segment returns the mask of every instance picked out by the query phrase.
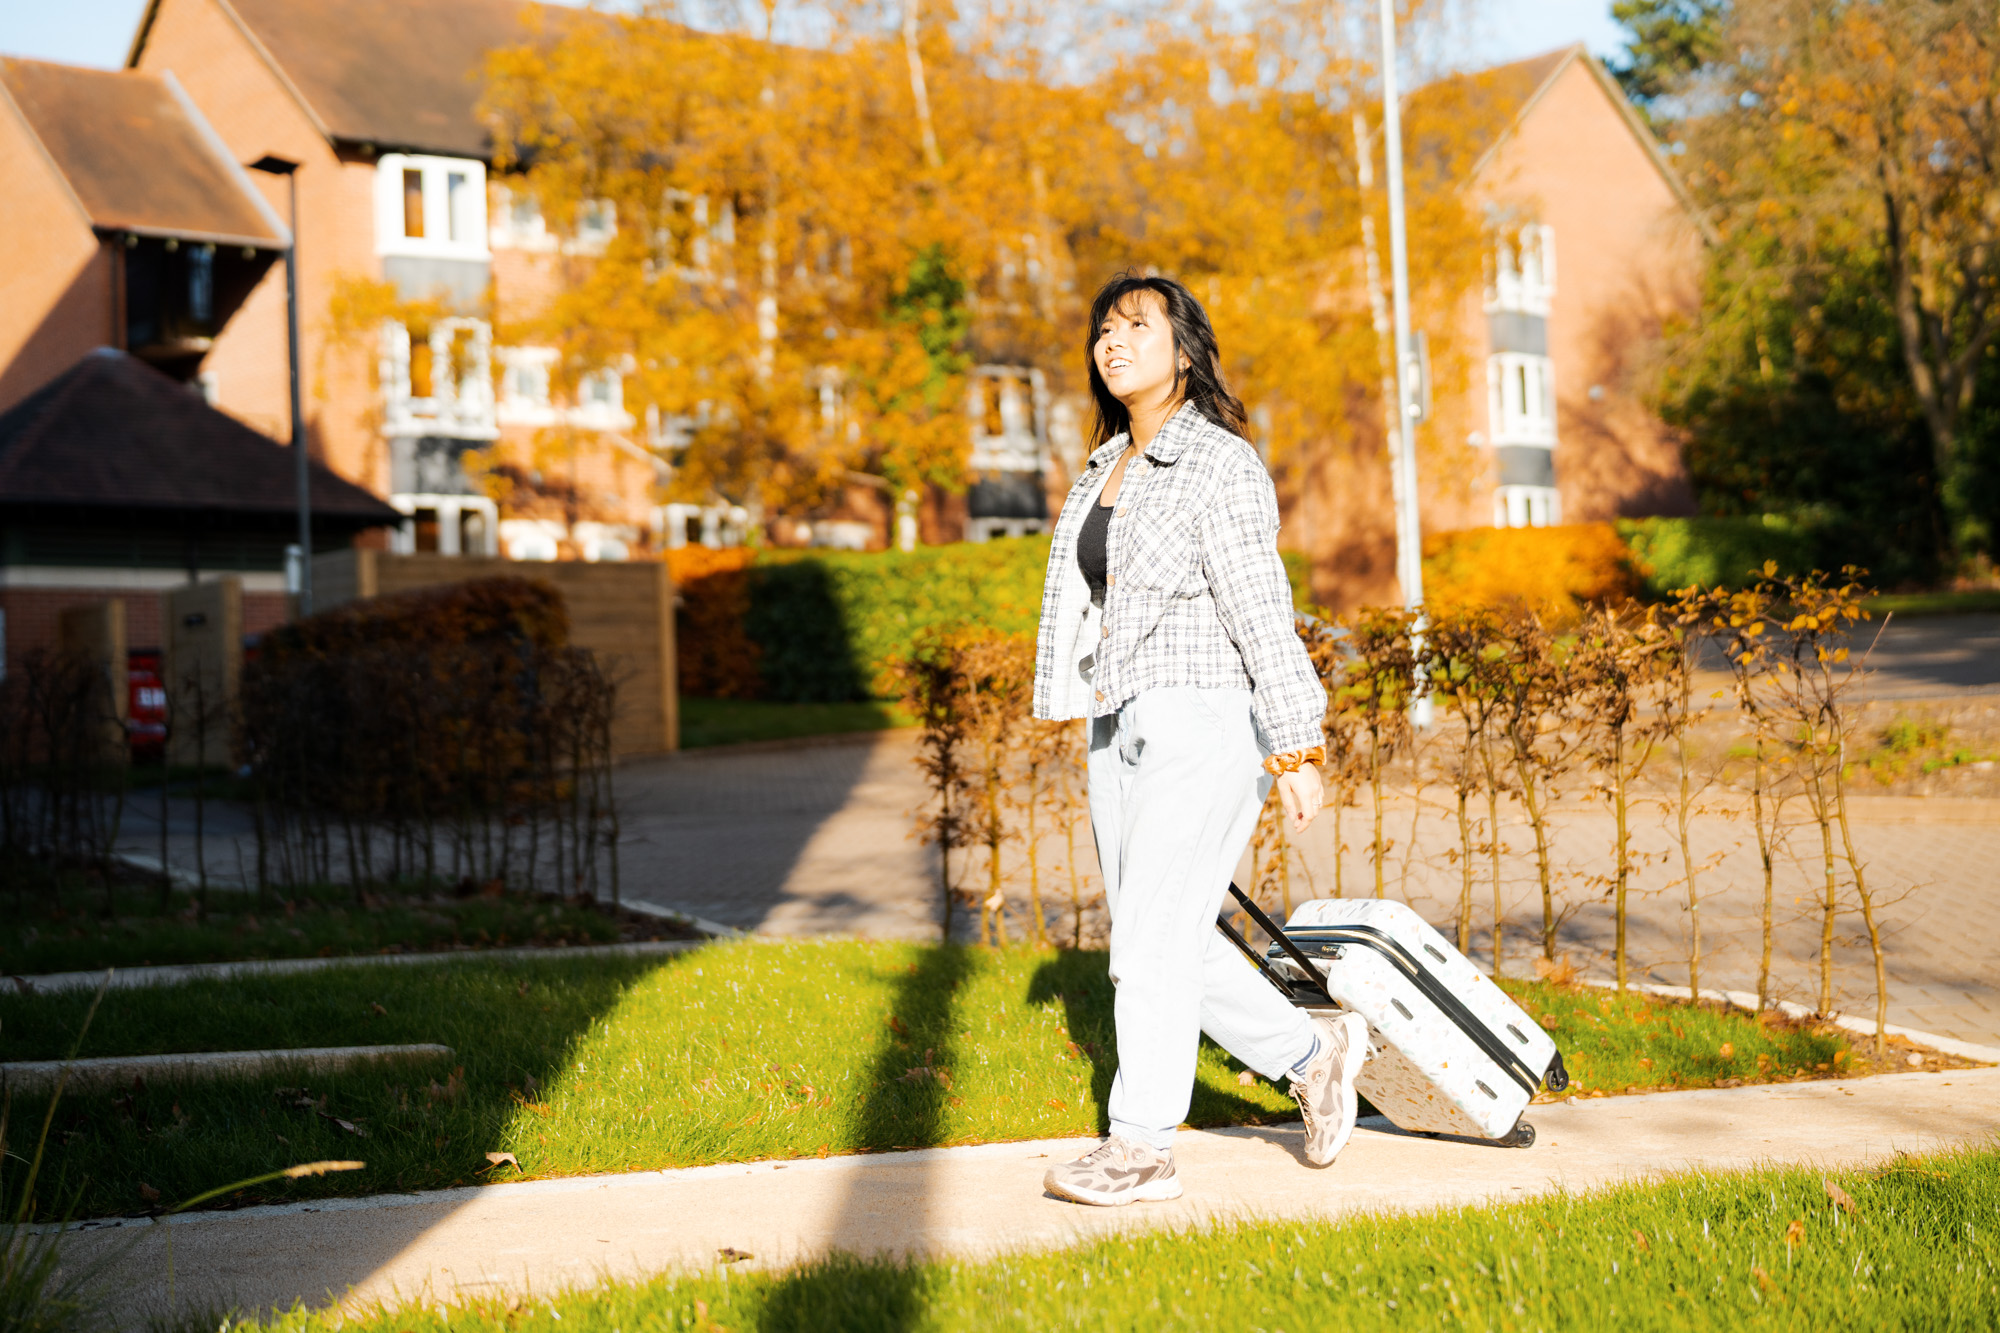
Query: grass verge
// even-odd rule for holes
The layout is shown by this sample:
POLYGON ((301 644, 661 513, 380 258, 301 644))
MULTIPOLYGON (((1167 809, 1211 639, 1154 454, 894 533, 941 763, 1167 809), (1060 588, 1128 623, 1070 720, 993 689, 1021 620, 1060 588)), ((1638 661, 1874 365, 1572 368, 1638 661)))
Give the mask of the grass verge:
MULTIPOLYGON (((1007 951, 856 942, 718 944, 666 959, 466 958, 423 968, 333 968, 307 976, 204 982, 106 995, 82 1055, 434 1042, 455 1048, 451 1061, 331 1076, 156 1084, 65 1098, 57 1110, 44 1198, 84 1191, 77 1210, 86 1216, 150 1211, 227 1182, 316 1158, 365 1158, 366 1171, 260 1186, 234 1203, 441 1187, 520 1175, 553 1176, 1100 1133, 1115 1062, 1111 989, 1103 953, 1007 951), (492 1167, 486 1153, 513 1153, 518 1166, 492 1167)), ((1508 983, 1562 1042, 1581 1093, 1860 1072, 1845 1035, 1713 1009, 1535 982, 1508 983)), ((1204 1044, 1188 1123, 1205 1126, 1273 1122, 1296 1114, 1286 1093, 1204 1044)), ((69 1050, 90 997, 0 995, 7 1059, 59 1058, 69 1050)), ((44 1104, 20 1098, 16 1118, 40 1117, 44 1104)))
POLYGON ((894 703, 883 701, 835 703, 799 703, 683 698, 681 702, 681 744, 688 749, 755 741, 786 740, 914 726, 916 720, 894 703))
POLYGON ((2000 611, 2000 589, 1949 590, 1881 595, 1867 600, 1864 607, 1878 620, 1887 613, 1902 617, 1939 616, 2000 611))
POLYGON ((386 887, 359 894, 341 885, 277 890, 265 907, 243 892, 211 892, 206 917, 198 916, 193 895, 176 891, 164 901, 154 885, 126 882, 110 889, 73 887, 52 895, 39 894, 21 899, 0 932, 0 973, 23 975, 117 967, 501 947, 600 944, 634 939, 677 938, 686 932, 650 918, 621 915, 589 902, 464 884, 458 892, 386 887))
POLYGON ((421 1333, 449 1329, 602 1333, 643 1329, 870 1330, 1056 1328, 1129 1329, 1363 1330, 1436 1326, 1482 1329, 1990 1329, 2000 1302, 2000 1153, 1990 1148, 1908 1158, 1868 1171, 1771 1170, 1741 1175, 1698 1174, 1521 1204, 1329 1223, 1256 1223, 1116 1238, 1059 1251, 977 1263, 831 1259, 779 1274, 712 1272, 556 1295, 346 1315, 295 1314, 263 1327, 285 1333, 421 1333))

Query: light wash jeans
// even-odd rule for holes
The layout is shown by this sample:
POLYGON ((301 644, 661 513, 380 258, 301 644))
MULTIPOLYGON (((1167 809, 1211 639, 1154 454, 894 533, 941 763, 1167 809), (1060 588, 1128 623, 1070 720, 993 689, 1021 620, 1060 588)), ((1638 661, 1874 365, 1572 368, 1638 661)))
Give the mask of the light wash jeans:
POLYGON ((1277 1080, 1308 1055, 1313 1041, 1308 1017, 1280 995, 1215 928, 1228 886, 1273 781, 1260 768, 1265 755, 1252 720, 1250 691, 1172 687, 1144 691, 1112 715, 1092 720, 1087 774, 1089 805, 1111 921, 1110 958, 1119 1064, 1109 1101, 1111 1133, 1166 1150, 1189 1109, 1200 1033, 1205 1032, 1251 1069, 1277 1080))

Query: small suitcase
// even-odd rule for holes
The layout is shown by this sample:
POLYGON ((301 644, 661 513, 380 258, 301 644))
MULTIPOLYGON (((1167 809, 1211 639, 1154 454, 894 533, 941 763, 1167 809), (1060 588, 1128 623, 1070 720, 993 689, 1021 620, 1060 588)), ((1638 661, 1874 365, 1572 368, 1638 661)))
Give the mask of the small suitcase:
POLYGON ((1340 1008, 1361 1013, 1368 1025, 1372 1051, 1356 1082, 1358 1092, 1402 1129, 1493 1140, 1505 1146, 1526 1147, 1534 1142, 1534 1129, 1521 1115, 1540 1086, 1562 1092, 1569 1080, 1556 1044, 1519 1006, 1407 905, 1379 899, 1327 899, 1301 904, 1282 930, 1232 883, 1230 892, 1273 941, 1263 957, 1223 918, 1217 924, 1287 998, 1307 1009, 1340 1008))

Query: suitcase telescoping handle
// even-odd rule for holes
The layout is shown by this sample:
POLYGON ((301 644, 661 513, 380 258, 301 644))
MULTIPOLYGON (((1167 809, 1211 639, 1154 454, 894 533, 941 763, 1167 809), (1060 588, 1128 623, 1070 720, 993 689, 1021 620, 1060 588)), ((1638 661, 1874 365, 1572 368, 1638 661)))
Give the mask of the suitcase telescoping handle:
MULTIPOLYGON (((1232 882, 1228 890, 1261 930, 1279 945, 1302 970, 1307 983, 1330 1003, 1335 1003, 1319 972, 1310 959, 1261 908, 1232 882)), ((1251 960, 1269 980, 1289 997, 1292 990, 1257 952, 1250 947, 1228 922, 1226 916, 1218 917, 1218 926, 1251 960)))

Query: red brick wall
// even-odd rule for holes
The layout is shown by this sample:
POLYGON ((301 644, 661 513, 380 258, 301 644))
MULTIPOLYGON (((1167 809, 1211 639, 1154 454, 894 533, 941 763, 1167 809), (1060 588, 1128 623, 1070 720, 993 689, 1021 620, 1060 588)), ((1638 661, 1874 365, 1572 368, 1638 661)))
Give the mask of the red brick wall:
POLYGON ((109 257, 27 127, 8 108, 0 108, 0 247, 6 258, 0 262, 0 412, 68 369, 93 347, 114 343, 109 257))
MULTIPOLYGON (((1565 522, 1579 522, 1643 514, 1693 512, 1678 441, 1645 405, 1645 352, 1662 319, 1695 302, 1703 245, 1694 223, 1653 158, 1583 60, 1569 64, 1504 145, 1479 182, 1488 197, 1512 202, 1554 228, 1558 279, 1548 328, 1557 392, 1558 434, 1556 466, 1565 522)), ((1483 399, 1484 379, 1480 374, 1471 389, 1483 399)), ((1470 414, 1484 425, 1483 403, 1470 414)))
MULTIPOLYGON (((304 408, 312 451, 338 473, 379 493, 388 486, 386 455, 374 425, 371 375, 355 371, 355 360, 372 367, 375 346, 371 337, 359 356, 330 354, 329 314, 335 289, 345 276, 381 277, 374 250, 373 163, 342 161, 252 44, 215 0, 162 0, 138 66, 152 72, 172 71, 238 162, 272 154, 299 162, 301 375, 304 408)), ((277 440, 289 438, 289 411, 284 267, 272 267, 217 339, 203 366, 217 378, 217 405, 277 440)), ((282 178, 250 173, 282 219, 288 215, 287 185, 282 178)))
MULTIPOLYGON (((141 590, 106 588, 0 588, 0 608, 6 612, 6 669, 11 673, 20 669, 29 653, 37 648, 54 648, 60 643, 60 615, 66 610, 117 598, 126 604, 127 645, 132 649, 157 648, 164 646, 163 593, 141 590)), ((265 633, 290 619, 288 596, 282 593, 246 592, 243 597, 244 634, 265 633)))

